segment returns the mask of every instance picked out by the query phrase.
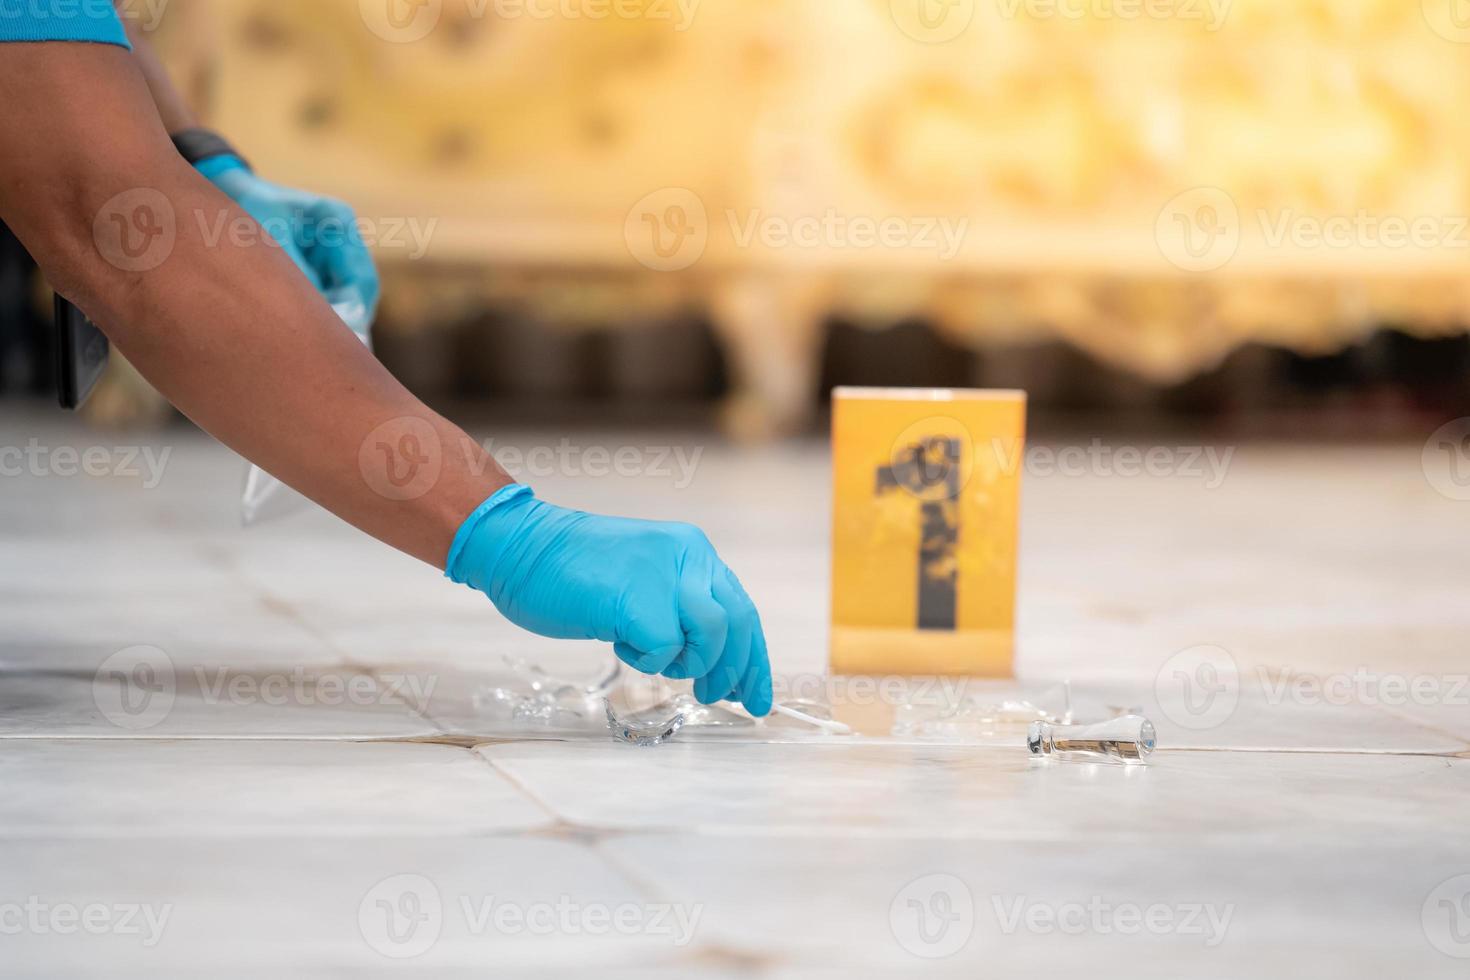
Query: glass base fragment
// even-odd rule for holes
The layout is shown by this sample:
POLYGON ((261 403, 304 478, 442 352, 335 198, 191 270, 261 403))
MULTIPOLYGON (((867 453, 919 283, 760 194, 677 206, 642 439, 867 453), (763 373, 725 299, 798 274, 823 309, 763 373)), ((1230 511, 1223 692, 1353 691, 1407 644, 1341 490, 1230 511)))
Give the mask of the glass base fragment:
POLYGON ((1090 725, 1062 726, 1040 721, 1033 723, 1028 733, 1028 749, 1033 756, 1088 761, 1112 760, 1130 764, 1144 764, 1156 748, 1156 733, 1152 723, 1140 715, 1126 715, 1090 725))

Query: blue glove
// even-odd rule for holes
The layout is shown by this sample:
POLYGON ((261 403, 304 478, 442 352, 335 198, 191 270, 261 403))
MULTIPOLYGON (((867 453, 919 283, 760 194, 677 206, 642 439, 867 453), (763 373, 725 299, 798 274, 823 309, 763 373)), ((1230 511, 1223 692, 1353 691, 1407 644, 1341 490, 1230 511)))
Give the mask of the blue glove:
POLYGON ((254 218, 283 248, 318 290, 330 296, 352 288, 366 305, 370 321, 381 293, 377 270, 357 226, 354 211, 344 203, 307 192, 280 187, 257 177, 237 155, 225 154, 204 159, 197 164, 198 171, 254 218))
POLYGON ((454 581, 482 591, 511 622, 545 637, 610 641, 619 659, 643 673, 695 680, 694 693, 702 704, 738 699, 752 715, 764 716, 771 710, 772 686, 766 643, 757 609, 701 530, 689 525, 604 517, 557 507, 538 500, 528 486, 511 484, 494 494, 469 516, 458 531, 447 559, 447 575, 454 581))

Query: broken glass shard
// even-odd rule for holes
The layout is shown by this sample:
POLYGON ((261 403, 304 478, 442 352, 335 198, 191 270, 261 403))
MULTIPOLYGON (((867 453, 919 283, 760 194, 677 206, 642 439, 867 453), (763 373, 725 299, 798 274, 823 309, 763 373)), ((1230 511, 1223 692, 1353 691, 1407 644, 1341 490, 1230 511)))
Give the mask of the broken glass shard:
POLYGON ((1152 723, 1140 715, 1128 715, 1091 725, 1073 726, 1054 725, 1043 721, 1033 723, 1028 733, 1027 746, 1033 756, 1088 761, 1109 759, 1131 764, 1144 764, 1156 748, 1156 733, 1152 723))

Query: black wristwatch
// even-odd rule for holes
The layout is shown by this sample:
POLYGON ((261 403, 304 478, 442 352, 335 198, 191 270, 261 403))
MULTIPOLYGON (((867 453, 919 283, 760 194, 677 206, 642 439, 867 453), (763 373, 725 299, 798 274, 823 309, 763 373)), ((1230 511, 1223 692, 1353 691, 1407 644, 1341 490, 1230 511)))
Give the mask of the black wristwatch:
POLYGON ((193 166, 211 158, 226 155, 234 155, 243 161, 249 170, 250 165, 227 140, 215 131, 204 128, 190 128, 171 134, 172 141, 183 158, 193 166))

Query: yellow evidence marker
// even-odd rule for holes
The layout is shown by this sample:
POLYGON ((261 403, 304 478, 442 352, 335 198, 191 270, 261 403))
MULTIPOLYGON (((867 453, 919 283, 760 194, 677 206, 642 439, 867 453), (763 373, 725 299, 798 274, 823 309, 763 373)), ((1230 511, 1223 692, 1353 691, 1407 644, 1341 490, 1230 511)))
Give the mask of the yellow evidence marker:
POLYGON ((1024 466, 1026 393, 1000 390, 838 388, 833 395, 833 549, 830 666, 833 674, 1010 676, 1012 672, 1020 482, 1024 466))

